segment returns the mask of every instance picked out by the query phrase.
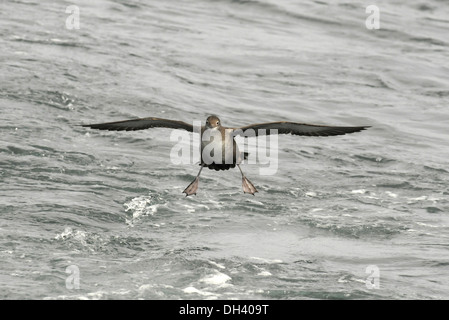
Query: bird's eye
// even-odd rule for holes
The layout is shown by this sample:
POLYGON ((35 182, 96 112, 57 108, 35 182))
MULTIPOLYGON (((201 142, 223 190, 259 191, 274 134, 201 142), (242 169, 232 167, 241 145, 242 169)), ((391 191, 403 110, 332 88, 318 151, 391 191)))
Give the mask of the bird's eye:
POLYGON ((216 124, 219 125, 219 121, 218 120, 216 124))

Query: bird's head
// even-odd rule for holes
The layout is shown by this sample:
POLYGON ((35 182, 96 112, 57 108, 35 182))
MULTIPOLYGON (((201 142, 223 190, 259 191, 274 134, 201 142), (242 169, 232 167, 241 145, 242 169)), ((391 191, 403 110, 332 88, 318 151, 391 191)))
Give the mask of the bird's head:
POLYGON ((206 127, 209 128, 219 128, 221 125, 220 119, 216 116, 214 115, 212 115, 208 117, 206 121, 206 127))

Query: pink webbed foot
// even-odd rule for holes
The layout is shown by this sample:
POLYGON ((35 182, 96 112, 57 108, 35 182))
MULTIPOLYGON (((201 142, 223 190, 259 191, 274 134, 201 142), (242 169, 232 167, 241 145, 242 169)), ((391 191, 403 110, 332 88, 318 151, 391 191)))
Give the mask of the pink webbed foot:
POLYGON ((243 192, 246 193, 252 194, 254 196, 257 191, 258 193, 258 191, 252 183, 244 176, 242 176, 242 180, 243 192))
POLYGON ((183 192, 184 193, 186 193, 186 197, 192 195, 196 195, 197 190, 199 185, 199 177, 196 177, 194 181, 191 183, 189 185, 183 192))

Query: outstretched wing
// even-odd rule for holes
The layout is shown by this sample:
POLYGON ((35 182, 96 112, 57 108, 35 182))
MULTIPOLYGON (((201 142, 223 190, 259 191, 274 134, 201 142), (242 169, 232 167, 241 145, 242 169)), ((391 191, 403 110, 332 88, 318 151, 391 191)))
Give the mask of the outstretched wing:
POLYGON ((147 118, 141 118, 132 120, 128 120, 112 122, 96 124, 92 124, 82 125, 84 127, 89 127, 93 129, 105 130, 116 131, 131 131, 140 130, 159 127, 163 128, 182 129, 193 133, 193 125, 180 121, 164 119, 160 118, 149 117, 147 118))
POLYGON ((348 127, 344 126, 334 126, 316 125, 283 121, 279 122, 276 122, 253 124, 244 127, 234 128, 235 135, 251 135, 250 131, 245 134, 246 130, 250 129, 254 130, 254 135, 267 135, 275 133, 269 130, 277 130, 277 134, 288 134, 304 136, 329 136, 342 135, 350 133, 357 132, 367 129, 369 126, 348 127))

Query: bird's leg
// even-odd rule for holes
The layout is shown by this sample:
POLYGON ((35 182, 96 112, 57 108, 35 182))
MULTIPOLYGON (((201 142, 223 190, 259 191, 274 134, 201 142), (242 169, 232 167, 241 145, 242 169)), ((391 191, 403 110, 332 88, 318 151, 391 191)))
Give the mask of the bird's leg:
POLYGON ((198 190, 199 181, 199 177, 202 170, 204 166, 204 164, 201 164, 201 167, 196 177, 183 192, 184 193, 186 193, 186 197, 190 195, 196 194, 197 188, 198 190))
POLYGON ((239 164, 237 164, 238 167, 242 175, 242 180, 243 192, 252 194, 254 196, 257 191, 258 193, 258 191, 254 186, 246 177, 241 169, 239 164))

